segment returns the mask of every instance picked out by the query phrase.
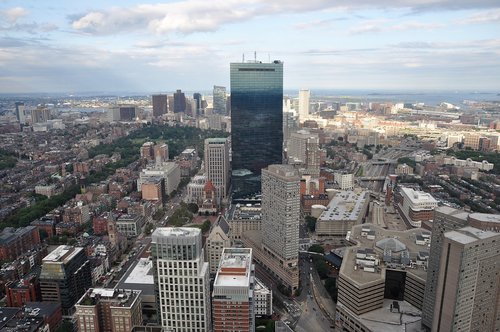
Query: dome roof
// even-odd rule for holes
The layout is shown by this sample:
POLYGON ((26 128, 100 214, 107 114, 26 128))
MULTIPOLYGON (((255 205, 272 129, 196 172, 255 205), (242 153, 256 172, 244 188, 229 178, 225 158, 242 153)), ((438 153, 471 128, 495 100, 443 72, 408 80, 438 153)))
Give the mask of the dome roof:
POLYGON ((382 250, 389 249, 394 252, 398 252, 406 249, 406 245, 400 241, 394 238, 385 238, 376 242, 376 246, 382 250))

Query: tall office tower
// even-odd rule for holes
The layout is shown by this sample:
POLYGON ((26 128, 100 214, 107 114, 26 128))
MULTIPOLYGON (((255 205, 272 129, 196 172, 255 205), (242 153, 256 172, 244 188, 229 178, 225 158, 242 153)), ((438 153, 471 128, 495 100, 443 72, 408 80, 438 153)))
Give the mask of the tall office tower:
POLYGON ((252 264, 252 248, 224 248, 214 283, 212 296, 214 332, 236 331, 247 332, 253 332, 255 324, 253 291, 254 285, 254 268, 252 264))
POLYGON ((153 149, 154 151, 154 157, 157 164, 160 164, 169 160, 169 150, 168 145, 164 143, 164 144, 155 145, 153 149))
POLYGON ((79 332, 128 332, 132 330, 134 326, 142 325, 141 290, 110 289, 98 288, 91 288, 81 297, 75 306, 76 310, 75 316, 79 332))
POLYGON ((230 116, 231 114, 231 96, 229 95, 227 95, 226 100, 226 114, 230 116))
POLYGON ((41 123, 46 122, 51 119, 50 118, 50 109, 47 108, 43 106, 32 110, 31 115, 32 123, 41 123))
POLYGON ((285 268, 297 266, 298 261, 299 239, 300 195, 300 178, 297 171, 290 165, 269 165, 268 168, 262 170, 262 226, 263 244, 266 250, 279 260, 285 268))
POLYGON ((283 136, 285 143, 289 140, 291 133, 295 131, 298 127, 298 122, 297 115, 292 111, 284 111, 283 114, 283 136))
POLYGON ((226 93, 226 87, 220 86, 215 86, 214 84, 213 91, 213 109, 214 113, 225 115, 227 114, 226 107, 226 102, 227 98, 226 93))
POLYGON ((229 161, 229 143, 227 138, 209 138, 205 140, 204 153, 204 160, 205 174, 208 180, 212 182, 216 189, 217 193, 217 198, 219 205, 223 199, 226 198, 229 185, 230 164, 229 161))
POLYGON ((185 332, 210 332, 212 327, 211 320, 210 290, 209 277, 209 265, 204 260, 201 231, 195 228, 177 228, 161 227, 155 229, 152 235, 152 244, 151 251, 153 259, 153 269, 157 310, 160 316, 160 325, 168 331, 185 332))
POLYGON ((300 90, 299 93, 299 120, 302 122, 306 119, 309 114, 310 94, 310 90, 300 90))
POLYGON ((195 112, 196 110, 196 116, 200 115, 201 114, 202 104, 202 95, 199 93, 195 93, 193 94, 193 98, 195 101, 196 107, 195 112))
POLYGON ((112 107, 110 110, 110 120, 113 121, 134 121, 138 113, 135 105, 120 105, 118 106, 112 107))
POLYGON ((320 168, 320 158, 319 139, 317 134, 313 134, 306 130, 302 130, 290 134, 290 138, 287 145, 288 147, 288 158, 290 164, 295 164, 301 167, 301 174, 314 175, 319 176, 320 168))
POLYGON ((444 234, 441 250, 441 259, 436 289, 436 293, 432 326, 432 331, 498 331, 500 327, 500 309, 498 305, 500 301, 500 234, 490 231, 485 231, 472 227, 465 227, 444 234))
POLYGON ((53 251, 42 260, 42 268, 40 276, 40 285, 43 301, 56 302, 60 302, 61 304, 63 315, 72 315, 74 310, 74 306, 77 301, 91 285, 92 280, 90 264, 86 256, 84 248, 61 245, 53 251))
POLYGON ((441 260, 444 256, 442 254, 443 242, 445 233, 466 226, 468 213, 448 207, 443 206, 435 208, 432 230, 430 253, 428 264, 426 285, 424 294, 424 298, 422 312, 422 325, 428 328, 431 328, 433 319, 434 309, 434 305, 436 300, 438 277, 440 273, 441 260))
POLYGON ((178 113, 185 112, 186 108, 186 101, 185 94, 180 90, 176 90, 176 91, 174 94, 174 100, 173 107, 174 113, 178 113))
POLYGON ((159 94, 157 95, 152 95, 153 117, 158 117, 162 115, 167 113, 167 104, 168 96, 165 94, 159 94))
POLYGON ((23 102, 16 102, 15 105, 16 117, 20 124, 22 125, 26 123, 26 121, 25 106, 23 102))
POLYGON ((283 90, 283 65, 281 61, 276 60, 271 63, 252 62, 248 63, 231 63, 230 67, 231 75, 231 133, 232 155, 232 177, 233 199, 245 197, 260 191, 261 187, 260 175, 262 169, 272 164, 281 164, 283 160, 283 114, 282 110, 283 90))
POLYGON ((167 113, 174 113, 174 97, 173 95, 169 95, 167 98, 168 102, 167 109, 167 113))

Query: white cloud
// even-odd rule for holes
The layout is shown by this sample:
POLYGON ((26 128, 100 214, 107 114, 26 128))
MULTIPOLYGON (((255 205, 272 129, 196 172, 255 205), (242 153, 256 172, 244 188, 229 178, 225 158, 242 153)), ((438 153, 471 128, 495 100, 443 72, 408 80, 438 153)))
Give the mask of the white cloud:
POLYGON ((12 24, 16 23, 18 19, 28 14, 27 10, 21 7, 14 7, 4 10, 0 11, 0 16, 4 18, 2 19, 8 22, 8 23, 12 24))
POLYGON ((500 9, 496 9, 498 10, 491 10, 474 14, 469 16, 469 17, 458 23, 470 24, 491 23, 500 23, 500 9))
MULTIPOLYGON (((88 12, 72 20, 72 27, 76 30, 92 34, 114 34, 129 31, 138 31, 146 29, 160 35, 174 32, 184 34, 205 31, 215 31, 225 24, 242 22, 256 17, 285 14, 293 14, 325 10, 356 10, 362 8, 389 9, 407 9, 413 12, 431 10, 450 10, 474 8, 499 8, 498 1, 492 0, 425 0, 382 0, 375 3, 371 0, 340 0, 334 2, 330 0, 311 0, 307 1, 289 0, 283 0, 276 2, 265 0, 228 0, 222 1, 187 0, 164 4, 145 4, 128 7, 116 7, 88 12)), ((377 27, 363 27, 361 31, 374 31, 377 27)))
POLYGON ((371 21, 366 21, 350 29, 349 28, 349 33, 354 34, 373 33, 377 33, 382 31, 385 30, 384 24, 388 21, 386 20, 369 20, 371 21))
POLYGON ((432 30, 445 27, 445 25, 441 23, 433 23, 413 22, 405 22, 400 24, 394 25, 389 29, 394 30, 432 30))

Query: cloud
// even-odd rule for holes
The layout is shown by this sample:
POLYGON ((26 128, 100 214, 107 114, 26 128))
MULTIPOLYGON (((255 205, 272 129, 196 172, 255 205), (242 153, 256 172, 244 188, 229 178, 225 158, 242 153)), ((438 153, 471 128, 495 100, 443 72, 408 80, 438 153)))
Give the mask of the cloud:
POLYGON ((474 14, 470 16, 464 20, 457 23, 467 24, 471 24, 492 23, 500 23, 500 9, 496 9, 498 10, 491 10, 474 14))
POLYGON ((21 7, 15 7, 0 11, 0 15, 3 19, 4 20, 11 24, 12 24, 16 23, 18 19, 28 14, 27 10, 21 7))
POLYGON ((309 22, 304 22, 295 24, 294 26, 296 29, 303 30, 307 29, 316 28, 327 27, 331 25, 331 23, 338 21, 346 20, 348 18, 330 18, 328 19, 324 19, 316 20, 309 22))
POLYGON ((28 11, 21 7, 14 7, 4 10, 0 10, 0 23, 5 23, 0 25, 0 31, 26 32, 30 34, 36 34, 40 32, 49 32, 57 29, 58 28, 55 24, 47 23, 27 22, 24 20, 19 20, 28 15, 28 11))
POLYGON ((432 30, 445 27, 445 24, 439 23, 433 23, 413 22, 405 22, 400 24, 394 25, 389 29, 394 30, 432 30))
MULTIPOLYGON (((341 10, 353 11, 360 9, 406 9, 412 12, 417 12, 435 10, 450 10, 488 8, 499 8, 498 0, 429 0, 425 1, 417 0, 383 0, 375 2, 371 0, 340 0, 334 2, 330 0, 311 0, 307 1, 283 0, 276 2, 265 0, 229 0, 221 1, 187 0, 163 4, 144 4, 128 7, 115 7, 107 9, 96 10, 69 17, 73 29, 84 33, 100 35, 116 34, 124 32, 148 30, 159 35, 174 33, 188 34, 198 32, 212 32, 220 29, 223 25, 242 22, 258 17, 285 14, 292 14, 328 10, 341 10)), ((377 27, 366 26, 354 29, 353 33, 376 31, 377 27)), ((308 26, 299 24, 300 29, 308 26)))
POLYGON ((386 28, 383 26, 386 21, 387 20, 374 20, 372 21, 367 21, 350 29, 349 28, 349 33, 352 34, 375 33, 382 32, 386 28))

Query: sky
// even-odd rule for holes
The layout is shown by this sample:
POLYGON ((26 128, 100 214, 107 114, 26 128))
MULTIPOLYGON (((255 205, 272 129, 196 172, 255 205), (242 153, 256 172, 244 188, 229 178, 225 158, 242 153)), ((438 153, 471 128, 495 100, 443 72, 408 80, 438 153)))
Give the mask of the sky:
POLYGON ((262 0, 195 0, 150 2, 131 0, 97 0, 75 1, 49 0, 0 0, 0 93, 60 92, 65 93, 92 92, 164 92, 179 89, 190 91, 210 91, 213 85, 229 86, 229 63, 252 59, 263 61, 278 59, 284 62, 284 89, 307 89, 427 90, 500 91, 500 0, 262 0))

